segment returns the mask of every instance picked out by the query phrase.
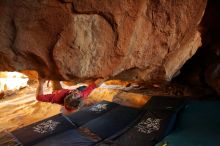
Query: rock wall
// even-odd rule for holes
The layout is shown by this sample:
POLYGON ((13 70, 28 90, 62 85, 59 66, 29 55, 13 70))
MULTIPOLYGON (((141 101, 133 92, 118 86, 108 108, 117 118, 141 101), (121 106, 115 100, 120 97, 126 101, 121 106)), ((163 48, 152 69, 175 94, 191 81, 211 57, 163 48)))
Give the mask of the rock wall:
POLYGON ((68 80, 76 78, 83 78, 114 77, 132 80, 169 80, 178 72, 181 67, 196 51, 202 45, 200 33, 198 30, 199 25, 204 13, 207 1, 205 0, 172 0, 168 1, 164 0, 59 0, 0 0, 0 70, 35 70, 39 72, 42 77, 53 79, 63 79, 68 80))
MULTIPOLYGON (((184 64, 180 71, 181 72, 180 74, 176 79, 179 83, 194 87, 199 86, 199 88, 204 90, 204 89, 208 90, 209 94, 212 92, 217 92, 211 94, 216 94, 220 95, 220 36, 219 38, 220 30, 220 15, 219 11, 220 7, 220 1, 210 0, 207 4, 205 13, 204 14, 203 18, 200 24, 201 28, 200 29, 202 32, 202 47, 199 48, 195 55, 184 64)), ((175 77, 174 80, 175 82, 175 77)))

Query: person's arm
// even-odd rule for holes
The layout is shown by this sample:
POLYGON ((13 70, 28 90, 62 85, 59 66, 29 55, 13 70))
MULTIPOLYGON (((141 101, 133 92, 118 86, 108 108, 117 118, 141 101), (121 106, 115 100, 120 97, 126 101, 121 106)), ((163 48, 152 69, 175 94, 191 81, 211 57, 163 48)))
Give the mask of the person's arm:
POLYGON ((43 85, 45 81, 44 79, 40 78, 38 80, 38 86, 36 92, 36 97, 39 95, 43 95, 43 85))
POLYGON ((65 96, 67 96, 70 92, 70 90, 64 89, 59 90, 55 90, 52 94, 43 94, 43 85, 45 82, 45 80, 41 78, 38 79, 39 83, 36 91, 36 98, 38 101, 45 102, 49 102, 58 104, 63 105, 65 96))
POLYGON ((51 102, 53 97, 53 94, 49 94, 45 95, 43 93, 43 86, 46 80, 45 80, 41 78, 39 78, 38 81, 38 86, 36 90, 36 98, 38 101, 45 102, 51 102))
POLYGON ((98 79, 92 83, 89 84, 88 87, 81 92, 82 96, 82 97, 86 97, 89 96, 89 95, 93 90, 101 85, 106 79, 98 79))
POLYGON ((47 95, 40 94, 42 95, 37 95, 36 98, 38 101, 45 102, 52 102, 54 95, 55 94, 45 94, 47 95))
POLYGON ((53 100, 50 102, 55 103, 62 105, 64 104, 64 98, 71 93, 71 90, 65 89, 60 89, 62 90, 57 90, 53 92, 53 96, 54 95, 51 100, 53 100))
POLYGON ((85 89, 81 92, 81 95, 84 99, 86 97, 97 87, 96 84, 93 83, 91 84, 85 89))
POLYGON ((52 90, 54 91, 63 89, 60 83, 60 81, 56 80, 51 80, 52 90))

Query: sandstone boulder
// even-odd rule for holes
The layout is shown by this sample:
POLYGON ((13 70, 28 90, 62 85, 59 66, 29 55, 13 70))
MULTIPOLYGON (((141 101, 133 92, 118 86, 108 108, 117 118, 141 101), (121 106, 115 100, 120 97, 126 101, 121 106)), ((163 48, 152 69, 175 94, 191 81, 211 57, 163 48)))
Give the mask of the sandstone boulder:
POLYGON ((74 78, 82 78, 115 77, 133 80, 170 80, 178 71, 181 67, 196 51, 201 45, 201 37, 198 28, 206 6, 206 0, 173 0, 169 1, 163 0, 59 0, 37 0, 0 0, 0 70, 4 71, 9 70, 35 70, 39 72, 41 76, 50 79, 60 79, 70 80, 74 78))

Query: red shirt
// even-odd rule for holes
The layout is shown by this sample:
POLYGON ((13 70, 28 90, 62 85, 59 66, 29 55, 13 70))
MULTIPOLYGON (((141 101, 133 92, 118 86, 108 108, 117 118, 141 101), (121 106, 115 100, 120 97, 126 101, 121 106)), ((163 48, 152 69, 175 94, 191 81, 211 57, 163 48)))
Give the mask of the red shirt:
POLYGON ((66 89, 62 89, 60 90, 55 90, 52 94, 40 95, 39 95, 36 97, 38 101, 47 102, 55 103, 63 105, 64 101, 64 98, 71 93, 71 90, 66 89))
POLYGON ((94 84, 90 84, 86 89, 81 92, 81 97, 83 98, 88 97, 89 94, 96 88, 96 84, 92 83, 94 84))
MULTIPOLYGON (((71 93, 72 90, 64 89, 60 89, 62 90, 57 90, 52 93, 53 94, 39 95, 36 97, 38 101, 47 102, 49 102, 63 105, 64 103, 64 98, 71 93)), ((95 84, 91 84, 84 90, 80 92, 82 93, 80 93, 82 98, 84 98, 88 96, 96 87, 96 85, 95 84)))

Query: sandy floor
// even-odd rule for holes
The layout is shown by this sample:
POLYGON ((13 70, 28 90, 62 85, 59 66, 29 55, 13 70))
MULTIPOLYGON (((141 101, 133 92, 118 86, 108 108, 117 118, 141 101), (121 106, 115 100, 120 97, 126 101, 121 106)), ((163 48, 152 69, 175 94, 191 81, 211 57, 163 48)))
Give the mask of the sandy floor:
POLYGON ((0 131, 3 130, 13 130, 17 128, 25 126, 35 122, 46 118, 56 114, 60 112, 60 107, 59 105, 37 102, 35 99, 35 91, 36 87, 34 86, 30 86, 21 90, 10 96, 6 97, 2 100, 0 100, 0 131))

